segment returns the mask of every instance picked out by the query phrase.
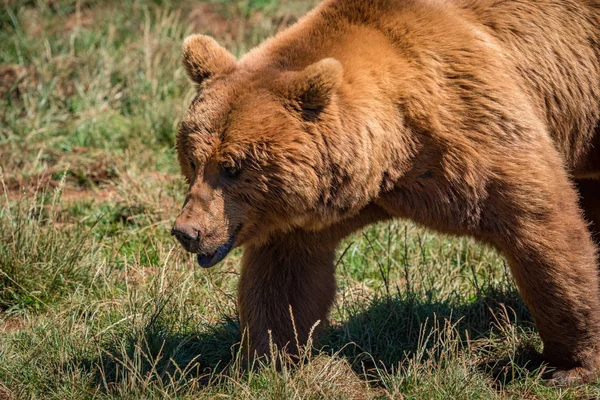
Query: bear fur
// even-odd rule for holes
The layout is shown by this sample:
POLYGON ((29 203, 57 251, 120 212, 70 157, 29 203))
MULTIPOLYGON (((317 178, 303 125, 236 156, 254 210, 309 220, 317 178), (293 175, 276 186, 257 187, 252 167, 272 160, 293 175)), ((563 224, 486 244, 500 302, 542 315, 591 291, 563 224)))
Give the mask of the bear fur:
POLYGON ((556 370, 554 379, 567 383, 595 379, 600 367, 600 299, 596 241, 600 235, 600 0, 326 0, 294 25, 270 39, 238 60, 211 38, 197 34, 186 38, 183 48, 183 64, 199 91, 181 124, 176 144, 181 168, 190 185, 186 202, 172 230, 187 250, 198 254, 198 262, 205 268, 219 262, 233 246, 245 246, 238 295, 241 325, 249 334, 250 351, 265 354, 269 348, 269 332, 274 343, 292 353, 297 352, 290 312, 291 307, 300 344, 305 342, 314 323, 325 320, 335 297, 334 260, 336 246, 345 236, 373 222, 404 217, 441 232, 472 236, 500 250, 506 256, 521 294, 533 316, 544 345, 543 355, 556 370))

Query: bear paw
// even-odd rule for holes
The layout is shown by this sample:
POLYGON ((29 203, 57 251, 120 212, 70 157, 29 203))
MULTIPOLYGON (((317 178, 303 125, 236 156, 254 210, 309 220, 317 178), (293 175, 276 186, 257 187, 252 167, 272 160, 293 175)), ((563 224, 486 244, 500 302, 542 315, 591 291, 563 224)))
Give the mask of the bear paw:
POLYGON ((559 386, 568 386, 592 382, 598 377, 600 372, 598 368, 577 367, 565 370, 556 370, 551 372, 549 383, 559 386))

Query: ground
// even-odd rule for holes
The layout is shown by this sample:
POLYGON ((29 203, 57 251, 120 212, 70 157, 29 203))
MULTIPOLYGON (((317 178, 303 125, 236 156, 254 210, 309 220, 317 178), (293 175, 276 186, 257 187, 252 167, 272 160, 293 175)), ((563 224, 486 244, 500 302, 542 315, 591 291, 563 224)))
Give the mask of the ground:
POLYGON ((182 39, 191 32, 211 34, 238 56, 302 15, 314 2, 294 0, 106 2, 41 0, 36 2, 8 0, 0 16, 0 117, 0 399, 25 398, 343 398, 501 398, 598 398, 600 391, 598 384, 564 389, 551 387, 540 378, 544 368, 533 361, 541 345, 530 316, 520 300, 503 259, 497 253, 470 240, 437 235, 404 220, 370 227, 345 241, 338 254, 338 292, 336 305, 322 337, 305 350, 306 362, 297 368, 277 372, 270 361, 258 371, 240 366, 238 320, 236 314, 235 289, 239 273, 240 250, 209 271, 197 268, 193 258, 181 250, 169 232, 186 190, 179 172, 174 146, 175 130, 194 92, 179 62, 182 39))

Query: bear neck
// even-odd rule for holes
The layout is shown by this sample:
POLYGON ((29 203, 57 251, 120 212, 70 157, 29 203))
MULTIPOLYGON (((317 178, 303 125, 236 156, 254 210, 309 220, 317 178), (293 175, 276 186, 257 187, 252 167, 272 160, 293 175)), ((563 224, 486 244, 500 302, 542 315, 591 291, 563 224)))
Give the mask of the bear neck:
POLYGON ((323 3, 298 22, 248 53, 240 61, 240 66, 256 71, 263 70, 299 71, 325 58, 336 58, 344 67, 344 78, 329 111, 337 121, 333 124, 336 128, 315 129, 324 136, 322 141, 327 148, 322 150, 327 154, 321 184, 323 190, 315 210, 310 211, 333 220, 352 215, 377 198, 382 191, 391 190, 404 171, 407 170, 418 145, 405 127, 400 107, 402 91, 411 80, 410 63, 400 56, 389 39, 378 29, 366 23, 357 23, 334 17, 337 0, 323 3))

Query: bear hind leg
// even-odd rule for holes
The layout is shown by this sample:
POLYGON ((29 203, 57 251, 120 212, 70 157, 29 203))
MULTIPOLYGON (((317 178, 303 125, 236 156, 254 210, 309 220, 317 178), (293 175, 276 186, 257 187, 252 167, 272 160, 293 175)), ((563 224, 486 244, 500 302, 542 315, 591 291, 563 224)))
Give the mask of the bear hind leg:
MULTIPOLYGON (((544 345, 543 354, 550 364, 558 369, 553 373, 553 380, 562 384, 590 381, 598 375, 600 366, 600 288, 596 256, 596 249, 579 208, 575 189, 561 169, 558 157, 544 166, 537 159, 513 170, 530 171, 529 175, 507 176, 501 186, 503 190, 492 196, 494 204, 490 213, 496 220, 494 227, 502 232, 490 235, 507 257, 520 292, 531 312, 544 345), (499 225, 496 218, 499 214, 505 216, 503 223, 499 225)), ((541 154, 552 154, 552 150, 548 149, 541 154)))

